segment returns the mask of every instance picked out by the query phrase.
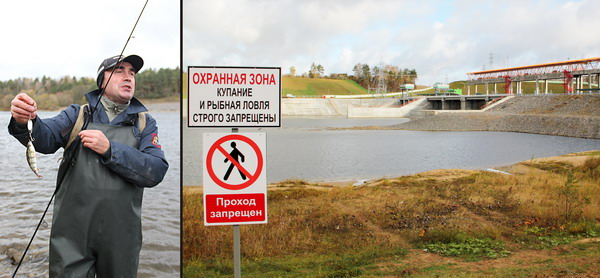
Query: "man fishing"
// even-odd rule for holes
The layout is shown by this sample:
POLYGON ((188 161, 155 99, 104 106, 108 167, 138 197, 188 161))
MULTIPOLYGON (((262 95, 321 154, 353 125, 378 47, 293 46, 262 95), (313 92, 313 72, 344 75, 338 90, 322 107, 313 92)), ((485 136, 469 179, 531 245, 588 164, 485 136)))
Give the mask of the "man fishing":
POLYGON ((97 71, 97 89, 85 94, 88 105, 73 104, 54 117, 42 119, 37 116, 37 104, 31 97, 23 93, 17 95, 11 102, 11 119, 8 127, 9 133, 25 145, 32 139, 36 150, 45 154, 55 153, 60 147, 65 149, 58 173, 56 197, 54 203, 49 256, 50 277, 136 277, 142 241, 141 214, 143 188, 155 186, 161 182, 169 166, 158 142, 158 131, 155 120, 139 100, 134 97, 136 77, 144 63, 141 57, 134 55, 125 57, 118 55, 104 60, 97 71), (31 118, 33 125, 30 138, 27 123, 31 118))

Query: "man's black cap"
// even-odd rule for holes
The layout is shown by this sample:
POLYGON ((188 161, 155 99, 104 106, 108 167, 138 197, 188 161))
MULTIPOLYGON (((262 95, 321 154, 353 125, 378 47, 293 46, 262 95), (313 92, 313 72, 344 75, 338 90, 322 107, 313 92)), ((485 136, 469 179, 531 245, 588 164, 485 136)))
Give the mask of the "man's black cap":
POLYGON ((129 62, 133 67, 136 73, 140 71, 143 66, 144 62, 140 56, 136 55, 130 55, 124 58, 120 55, 116 55, 108 58, 103 61, 99 67, 97 73, 97 85, 99 89, 102 84, 104 77, 104 72, 109 69, 121 62, 129 62))

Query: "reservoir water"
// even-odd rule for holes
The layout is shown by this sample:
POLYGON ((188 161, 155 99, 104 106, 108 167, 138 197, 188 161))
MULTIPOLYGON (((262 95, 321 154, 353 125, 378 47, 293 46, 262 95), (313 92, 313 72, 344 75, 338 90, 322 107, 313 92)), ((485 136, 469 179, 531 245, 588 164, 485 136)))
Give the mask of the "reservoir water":
MULTIPOLYGON (((407 121, 408 119, 324 117, 307 118, 293 117, 283 117, 281 128, 240 128, 239 132, 265 132, 267 136, 267 182, 271 183, 294 178, 312 181, 336 181, 369 179, 407 175, 435 169, 482 169, 498 167, 534 158, 553 156, 576 152, 600 149, 600 140, 505 132, 437 132, 394 130, 349 130, 331 129, 360 126, 382 126, 398 124, 407 121)), ((229 133, 232 129, 224 128, 190 128, 184 127, 183 185, 202 185, 202 132, 229 133)))
MULTIPOLYGON (((10 277, 15 268, 6 254, 11 249, 21 252, 25 249, 54 190, 58 166, 58 160, 62 155, 62 149, 51 155, 38 154, 38 165, 43 178, 37 178, 29 168, 25 156, 25 147, 8 134, 7 127, 11 112, 0 112, 0 143, 3 154, 0 160, 0 167, 3 173, 0 177, 0 246, 0 277, 10 277)), ((169 169, 162 183, 153 188, 145 189, 142 210, 143 244, 140 257, 138 277, 179 277, 180 269, 180 140, 179 112, 152 112, 153 117, 157 120, 162 148, 169 163, 169 169)), ((28 252, 23 264, 19 269, 19 277, 48 277, 48 244, 52 219, 52 205, 28 252)), ((39 117, 44 118, 56 115, 58 112, 41 112, 39 117)))

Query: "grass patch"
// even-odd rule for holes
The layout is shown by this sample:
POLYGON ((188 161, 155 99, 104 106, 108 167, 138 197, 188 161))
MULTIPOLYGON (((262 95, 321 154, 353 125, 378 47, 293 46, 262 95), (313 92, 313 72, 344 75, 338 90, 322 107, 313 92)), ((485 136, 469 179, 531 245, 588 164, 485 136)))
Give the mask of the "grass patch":
POLYGON ((586 160, 582 166, 580 168, 581 172, 585 175, 589 177, 591 179, 600 180, 600 156, 596 156, 598 157, 592 157, 586 160))
POLYGON ((351 80, 316 78, 293 77, 283 76, 282 79, 282 92, 283 96, 287 96, 288 93, 297 96, 310 96, 333 95, 355 95, 368 94, 367 90, 355 82, 351 80))
MULTIPOLYGON (((330 254, 316 254, 304 256, 299 256, 267 257, 259 258, 243 259, 241 270, 243 276, 250 277, 358 277, 366 273, 370 273, 377 268, 376 264, 381 260, 391 258, 398 259, 406 256, 408 250, 401 248, 395 249, 368 249, 354 253, 330 254)), ((226 259, 221 259, 209 260, 201 262, 192 262, 184 266, 183 277, 231 277, 233 274, 233 264, 232 259, 226 259)))
POLYGON ((545 249, 552 248, 556 246, 568 244, 581 239, 600 237, 600 226, 592 221, 579 221, 556 227, 548 227, 532 226, 525 229, 523 237, 519 238, 520 242, 524 247, 536 249, 545 249))
POLYGON ((600 151, 588 151, 590 152, 585 152, 585 155, 590 156, 600 156, 600 151))
POLYGON ((503 242, 497 241, 489 239, 468 238, 460 242, 444 243, 435 243, 426 245, 425 247, 428 252, 433 252, 448 256, 453 256, 462 257, 468 260, 474 261, 475 260, 479 260, 483 258, 488 258, 490 259, 509 256, 510 252, 506 250, 503 242))
POLYGON ((459 257, 469 261, 475 261, 483 259, 492 259, 510 256, 510 251, 506 250, 504 242, 488 238, 479 238, 468 235, 462 231, 452 230, 436 230, 423 235, 415 245, 427 252, 437 253, 444 256, 459 257))

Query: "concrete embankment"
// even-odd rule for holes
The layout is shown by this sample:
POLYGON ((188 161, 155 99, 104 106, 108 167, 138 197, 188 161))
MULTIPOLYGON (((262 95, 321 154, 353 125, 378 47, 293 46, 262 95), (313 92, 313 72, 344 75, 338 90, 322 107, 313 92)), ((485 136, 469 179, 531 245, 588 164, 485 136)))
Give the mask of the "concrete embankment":
POLYGON ((393 128, 412 130, 451 131, 493 131, 516 132, 596 139, 600 139, 600 96, 596 95, 545 95, 543 96, 521 96, 512 98, 484 112, 472 113, 441 113, 434 115, 420 115, 403 124, 393 126, 393 128))
POLYGON ((391 98, 375 99, 330 99, 308 98, 283 98, 281 104, 282 116, 336 116, 359 117, 408 117, 409 112, 426 100, 420 99, 406 105, 400 107, 398 99, 391 98))

